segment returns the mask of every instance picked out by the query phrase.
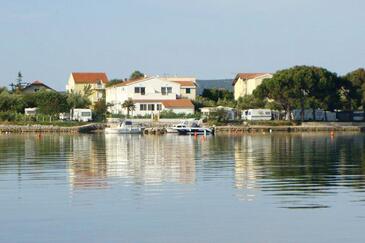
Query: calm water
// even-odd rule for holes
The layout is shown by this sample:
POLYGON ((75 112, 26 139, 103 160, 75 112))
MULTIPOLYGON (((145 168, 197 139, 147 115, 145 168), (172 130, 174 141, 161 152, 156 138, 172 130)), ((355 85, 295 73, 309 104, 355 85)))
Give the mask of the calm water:
POLYGON ((327 133, 319 134, 287 134, 240 136, 235 137, 221 136, 210 137, 204 140, 172 135, 165 136, 81 135, 0 135, 0 242, 364 242, 365 208, 365 135, 353 133, 336 134, 333 139, 327 133))

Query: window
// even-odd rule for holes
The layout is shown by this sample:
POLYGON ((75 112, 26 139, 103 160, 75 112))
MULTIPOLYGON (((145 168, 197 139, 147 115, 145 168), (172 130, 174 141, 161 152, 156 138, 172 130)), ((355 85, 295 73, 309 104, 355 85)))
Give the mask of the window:
POLYGON ((161 91, 162 95, 166 95, 172 93, 172 87, 161 87, 161 91))
POLYGON ((89 112, 81 112, 81 116, 84 117, 90 117, 91 115, 91 113, 89 112))
POLYGON ((136 93, 140 93, 141 95, 145 95, 145 87, 136 87, 134 88, 135 92, 136 93))
POLYGON ((156 107, 156 108, 158 111, 162 110, 162 108, 161 104, 157 104, 156 107))
POLYGON ((155 109, 155 105, 153 104, 148 104, 148 110, 150 111, 154 111, 155 109))
POLYGON ((191 92, 191 88, 186 88, 186 94, 190 94, 191 92))
POLYGON ((147 109, 147 105, 145 104, 140 104, 140 111, 146 111, 147 109))

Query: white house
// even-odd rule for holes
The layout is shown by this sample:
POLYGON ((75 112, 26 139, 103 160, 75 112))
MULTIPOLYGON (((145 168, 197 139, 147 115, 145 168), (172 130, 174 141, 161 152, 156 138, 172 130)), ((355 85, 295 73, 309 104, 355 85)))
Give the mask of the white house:
MULTIPOLYGON (((147 115, 153 113, 155 114, 164 110, 171 110, 176 113, 183 113, 190 114, 194 113, 194 107, 190 99, 186 99, 184 95, 181 94, 181 90, 185 87, 181 83, 174 81, 170 81, 164 78, 154 77, 149 77, 147 78, 127 81, 113 85, 106 88, 106 102, 111 105, 108 110, 114 114, 127 114, 126 109, 122 107, 123 103, 128 99, 132 99, 135 105, 135 110, 131 112, 134 115, 147 115)), ((190 85, 195 87, 195 83, 190 85)))

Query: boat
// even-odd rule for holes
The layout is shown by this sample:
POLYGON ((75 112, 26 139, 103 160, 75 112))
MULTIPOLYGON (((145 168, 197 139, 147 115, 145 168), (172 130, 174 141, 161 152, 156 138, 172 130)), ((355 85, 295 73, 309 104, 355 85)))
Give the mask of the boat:
POLYGON ((186 121, 181 121, 180 123, 176 124, 172 125, 174 126, 168 127, 166 129, 167 133, 178 133, 177 129, 184 128, 188 127, 188 122, 186 121))
POLYGON ((105 133, 110 134, 142 134, 145 128, 139 125, 135 125, 131 122, 133 121, 125 120, 118 125, 118 127, 105 128, 105 133))
POLYGON ((198 127, 199 121, 193 119, 189 119, 187 120, 183 120, 181 121, 177 124, 172 125, 171 127, 167 127, 166 129, 167 133, 178 133, 178 129, 192 127, 198 127))
POLYGON ((188 127, 178 128, 176 129, 179 135, 214 135, 214 129, 205 127, 201 127, 195 124, 195 125, 188 127))

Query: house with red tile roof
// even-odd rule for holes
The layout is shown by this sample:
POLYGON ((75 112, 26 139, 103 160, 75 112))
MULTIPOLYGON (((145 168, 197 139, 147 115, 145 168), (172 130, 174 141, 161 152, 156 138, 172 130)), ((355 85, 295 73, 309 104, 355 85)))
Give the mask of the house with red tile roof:
POLYGON ((246 95, 251 95, 256 88, 261 84, 264 79, 271 78, 273 74, 269 73, 238 73, 231 84, 234 86, 234 96, 235 100, 237 100, 241 97, 245 96, 246 95))
POLYGON ((194 95, 196 87, 194 80, 186 80, 172 81, 165 78, 155 77, 145 77, 145 78, 134 80, 129 80, 124 82, 111 85, 106 88, 106 100, 108 104, 111 104, 109 111, 114 114, 125 114, 127 113, 125 108, 123 108, 123 104, 127 99, 132 99, 135 105, 135 109, 132 113, 135 115, 144 115, 155 114, 165 110, 170 110, 176 113, 194 114, 194 106, 190 98, 195 98, 195 96, 191 93, 185 91, 189 88, 194 89, 194 95))
POLYGON ((82 94, 84 94, 85 89, 89 89, 91 90, 91 94, 89 98, 92 103, 93 104, 105 96, 105 86, 109 81, 107 76, 106 73, 102 72, 74 72, 70 74, 66 88, 67 92, 76 92, 82 94))
POLYGON ((55 90, 45 84, 41 81, 39 80, 37 80, 32 82, 26 86, 21 90, 24 93, 35 93, 43 89, 46 90, 55 91, 55 90))

